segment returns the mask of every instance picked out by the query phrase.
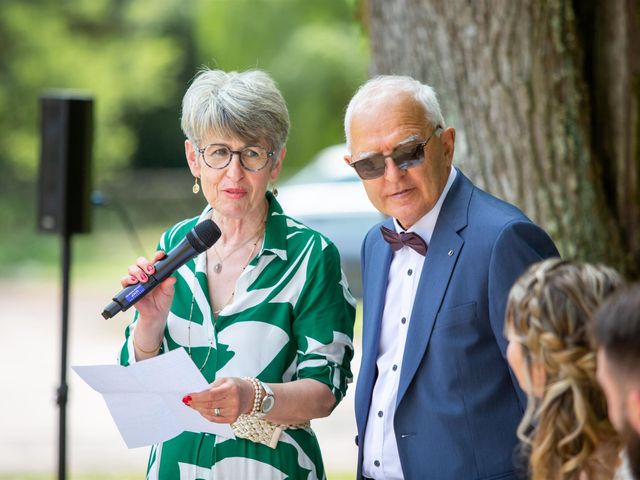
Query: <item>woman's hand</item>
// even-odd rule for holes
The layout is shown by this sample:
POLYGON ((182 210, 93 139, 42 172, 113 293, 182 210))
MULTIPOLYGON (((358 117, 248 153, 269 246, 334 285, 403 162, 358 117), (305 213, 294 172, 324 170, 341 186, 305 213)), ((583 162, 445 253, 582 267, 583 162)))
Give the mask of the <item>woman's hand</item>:
MULTIPOLYGON (((300 379, 291 382, 281 383, 268 383, 275 396, 275 403, 271 411, 265 418, 273 423, 282 424, 298 424, 314 419, 328 416, 333 410, 336 404, 336 399, 327 385, 313 379, 300 379)), ((196 410, 205 418, 216 423, 234 423, 239 415, 252 413, 255 391, 253 385, 250 381, 238 378, 221 378, 212 383, 208 389, 202 392, 189 394, 183 398, 183 402, 196 410), (219 409, 220 416, 216 416, 216 408, 219 409)), ((261 395, 264 396, 264 390, 261 395)))
MULTIPOLYGON (((135 303, 135 307, 139 314, 133 334, 135 339, 134 344, 136 352, 136 359, 140 360, 156 355, 163 337, 165 324, 174 295, 174 285, 176 281, 176 277, 170 276, 135 303)), ((128 270, 129 274, 121 279, 121 286, 125 287, 139 283, 145 283, 149 280, 149 276, 155 272, 154 264, 166 256, 165 252, 157 250, 152 263, 144 257, 138 257, 135 265, 129 266, 128 270)))
POLYGON ((215 380, 208 389, 198 393, 192 393, 183 397, 183 402, 187 405, 196 410, 205 418, 210 421, 217 423, 225 423, 230 424, 235 422, 240 414, 247 414, 251 412, 255 396, 255 389, 250 381, 235 377, 229 377, 215 380))
MULTIPOLYGON (((174 291, 175 277, 170 276, 135 304, 135 307, 138 312, 140 317, 146 323, 162 323, 163 328, 173 299, 174 291)), ((165 252, 161 251, 156 251, 153 262, 151 262, 144 257, 138 257, 135 265, 130 265, 128 269, 129 275, 122 277, 121 282, 122 287, 126 287, 138 283, 146 283, 150 275, 155 272, 154 264, 166 256, 165 252)))

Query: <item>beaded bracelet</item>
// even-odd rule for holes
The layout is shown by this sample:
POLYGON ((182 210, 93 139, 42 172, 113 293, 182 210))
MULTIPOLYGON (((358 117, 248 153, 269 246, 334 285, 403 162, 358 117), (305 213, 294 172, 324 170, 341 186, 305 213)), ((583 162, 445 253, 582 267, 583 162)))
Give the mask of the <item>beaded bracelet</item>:
POLYGON ((260 382, 256 378, 252 377, 245 377, 242 379, 249 381, 253 385, 254 391, 254 399, 253 406, 251 412, 247 415, 254 416, 260 408, 262 388, 260 382))
POLYGON ((246 439, 256 443, 261 443, 275 449, 284 430, 293 429, 303 429, 311 434, 313 433, 311 429, 309 420, 300 424, 276 424, 269 421, 245 414, 241 414, 231 426, 234 433, 237 437, 246 439))
POLYGON ((151 354, 155 354, 159 352, 163 344, 162 339, 159 345, 154 350, 148 351, 144 350, 136 343, 135 338, 135 328, 134 328, 131 333, 131 337, 134 348, 135 349, 137 349, 142 353, 150 355, 151 354))

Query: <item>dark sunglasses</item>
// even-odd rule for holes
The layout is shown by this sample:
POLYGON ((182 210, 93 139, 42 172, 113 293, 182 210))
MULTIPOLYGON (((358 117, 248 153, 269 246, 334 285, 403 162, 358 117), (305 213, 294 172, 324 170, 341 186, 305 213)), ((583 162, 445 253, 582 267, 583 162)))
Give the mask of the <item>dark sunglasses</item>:
POLYGON ((397 146, 390 155, 385 155, 378 153, 372 155, 350 163, 350 165, 362 179, 367 180, 378 178, 384 175, 386 167, 386 157, 390 157, 399 169, 404 170, 420 165, 424 161, 425 157, 424 149, 430 140, 442 127, 438 125, 429 137, 425 141, 397 146))

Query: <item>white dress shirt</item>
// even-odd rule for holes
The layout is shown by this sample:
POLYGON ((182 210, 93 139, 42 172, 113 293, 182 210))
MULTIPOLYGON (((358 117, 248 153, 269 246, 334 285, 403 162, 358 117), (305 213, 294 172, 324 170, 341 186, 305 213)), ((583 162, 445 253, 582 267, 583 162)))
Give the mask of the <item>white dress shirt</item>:
MULTIPOLYGON (((363 462, 363 475, 378 480, 404 479, 399 456, 393 423, 401 368, 414 300, 425 258, 407 246, 395 251, 390 265, 385 302, 382 318, 380 340, 378 348, 377 365, 378 375, 374 386, 364 439, 363 462)), ((456 176, 456 169, 452 167, 447 183, 436 204, 432 209, 407 231, 419 234, 429 245, 442 204, 456 176)), ((398 233, 405 231, 394 218, 394 226, 398 233)))

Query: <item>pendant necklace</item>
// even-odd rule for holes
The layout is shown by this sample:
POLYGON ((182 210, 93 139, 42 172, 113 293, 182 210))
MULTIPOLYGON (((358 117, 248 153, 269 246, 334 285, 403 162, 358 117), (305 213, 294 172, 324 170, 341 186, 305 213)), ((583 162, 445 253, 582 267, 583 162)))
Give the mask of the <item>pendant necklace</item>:
MULTIPOLYGON (((219 254, 216 247, 216 244, 213 245, 213 250, 219 261, 213 267, 214 273, 219 274, 221 273, 224 261, 232 255, 241 249, 246 245, 252 241, 258 234, 258 239, 264 227, 264 222, 259 227, 257 231, 251 236, 249 240, 230 252, 223 259, 219 254)), ((254 244, 251 253, 255 250, 255 247, 257 243, 257 239, 254 244)))
MULTIPOLYGON (((187 352, 191 358, 191 330, 192 316, 195 300, 195 292, 196 277, 194 274, 194 281, 192 289, 192 297, 189 315, 188 326, 188 347, 187 352)), ((215 331, 216 320, 219 314, 229 303, 231 303, 235 295, 235 288, 227 300, 218 310, 213 310, 213 327, 215 331)), ((210 339, 206 356, 203 364, 199 367, 199 371, 202 371, 208 362, 213 345, 213 339, 210 339)), ((260 234, 254 243, 251 251, 244 264, 242 271, 245 270, 253 256, 256 247, 260 237, 260 234)), ((219 264, 214 267, 214 272, 219 273, 216 268, 219 264)))
MULTIPOLYGON (((232 302, 235 295, 235 288, 229 297, 219 309, 213 310, 214 318, 217 318, 218 314, 228 305, 232 302)), ((245 270, 253 256, 258 242, 260 237, 258 237, 254 243, 250 253, 243 265, 240 275, 242 275, 242 272, 245 270)))
MULTIPOLYGON (((188 349, 187 349, 189 357, 192 358, 191 351, 191 329, 192 317, 193 309, 195 301, 195 288, 197 281, 196 276, 194 271, 194 277, 192 289, 192 297, 189 316, 188 325, 188 349)), ((203 363, 199 368, 199 372, 203 370, 209 359, 210 355, 213 345, 213 340, 214 339, 210 338, 206 357, 203 363)), ((214 315, 213 324, 215 330, 215 324, 216 318, 214 315)))

